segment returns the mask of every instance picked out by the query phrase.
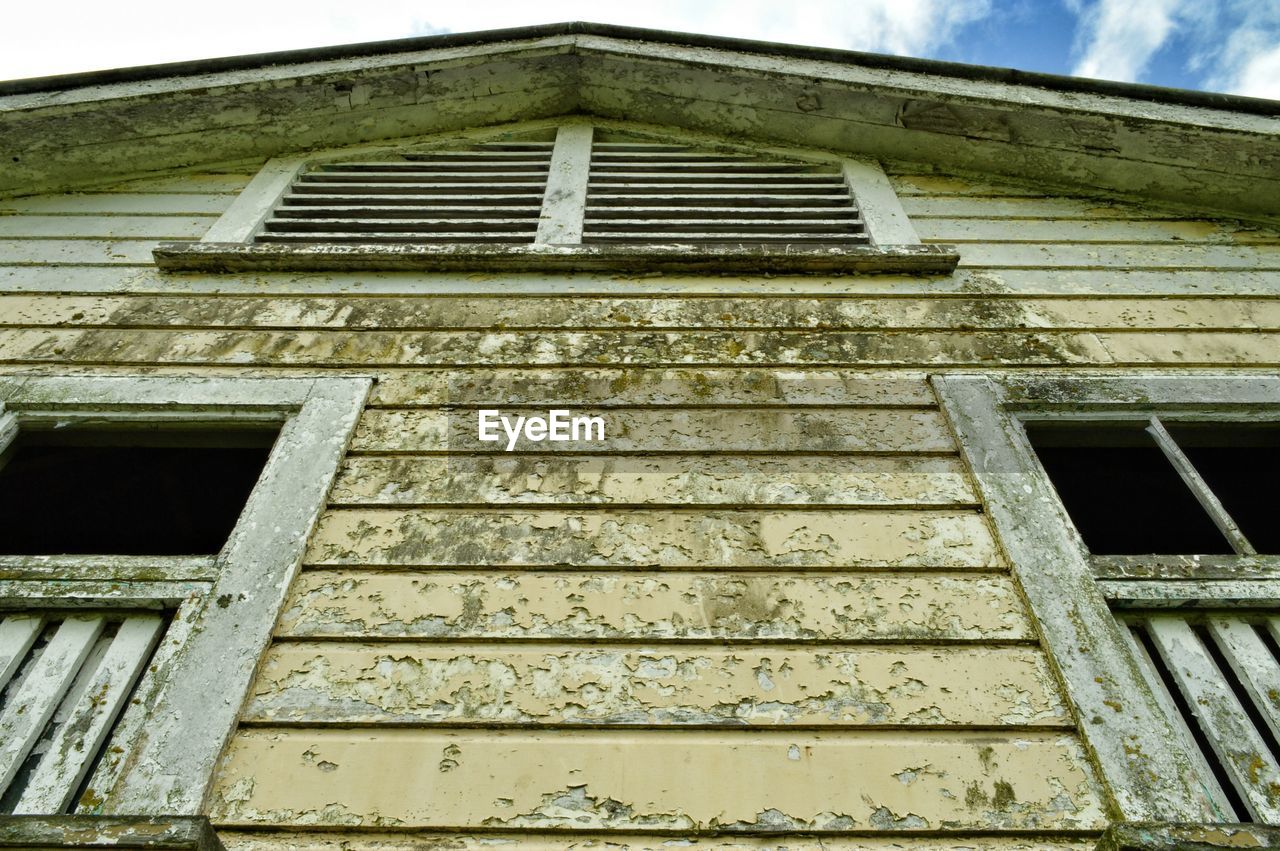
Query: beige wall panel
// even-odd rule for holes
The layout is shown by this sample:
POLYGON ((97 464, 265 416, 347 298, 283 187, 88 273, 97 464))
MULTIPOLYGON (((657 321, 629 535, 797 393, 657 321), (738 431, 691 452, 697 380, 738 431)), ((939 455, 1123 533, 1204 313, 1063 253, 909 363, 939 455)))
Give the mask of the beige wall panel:
POLYGON ((149 265, 152 261, 152 251, 158 240, 54 239, 0 239, 0 264, 78 264, 98 266, 103 265, 149 265))
POLYGON ((237 193, 245 188, 266 160, 259 160, 252 163, 240 163, 223 171, 206 171, 191 173, 173 172, 154 177, 140 178, 110 185, 95 187, 93 194, 138 193, 176 194, 205 193, 237 193))
POLYGON ((428 723, 448 722, 527 725, 558 724, 814 725, 836 727, 866 725, 1012 725, 1066 727, 1072 723, 1039 648, 931 647, 797 647, 680 648, 596 645, 586 648, 394 643, 366 644, 289 642, 273 646, 260 669, 253 697, 241 719, 252 723, 331 724, 428 723))
POLYGON ((232 194, 163 194, 128 193, 84 193, 78 194, 30 196, 0 200, 0 215, 45 215, 86 217, 122 214, 137 216, 220 216, 229 206, 236 196, 232 194))
POLYGON ((1273 244, 1280 240, 1280 233, 1273 230, 1243 227, 1222 222, 1195 220, 1169 221, 1151 221, 1120 219, 1044 219, 1028 220, 951 218, 917 218, 912 222, 922 240, 959 243, 989 242, 1096 243, 1152 243, 1273 244))
POLYGON ((1025 732, 1014 738, 990 734, 645 731, 564 731, 558 732, 254 729, 239 732, 225 756, 212 807, 213 818, 225 824, 276 824, 518 828, 743 829, 853 830, 1100 829, 1106 823, 1097 787, 1079 743, 1070 735, 1025 732))
POLYGON ((644 836, 613 833, 581 836, 493 833, 475 835, 414 832, 407 834, 352 832, 330 833, 298 832, 255 832, 248 830, 222 829, 217 832, 227 851, 481 851, 660 851, 687 849, 694 851, 865 851, 1092 851, 1097 839, 1049 839, 962 835, 951 838, 842 837, 827 835, 820 837, 788 836, 781 842, 777 836, 745 837, 644 836))
POLYGON ((873 298, 513 298, 500 300, 450 297, 420 298, 390 297, 369 298, 38 296, 0 296, 0 321, 6 325, 219 328, 451 329, 500 327, 506 330, 617 328, 728 329, 751 328, 849 330, 884 328, 993 329, 1203 329, 1280 328, 1280 299, 1073 299, 917 297, 873 298))
POLYGON ((685 641, 723 640, 847 642, 868 641, 1034 641, 1019 592, 1009 576, 988 574, 843 573, 832 575, 810 575, 773 571, 747 574, 633 571, 619 572, 554 572, 307 570, 295 582, 277 630, 282 637, 491 639, 685 641))
POLYGON ((201 237, 216 220, 216 216, 170 216, 148 215, 143 216, 115 215, 108 216, 90 215, 27 215, 7 216, 0 213, 0 238, 7 239, 63 237, 115 239, 135 238, 156 239, 189 239, 201 237))
POLYGON ((1280 335, 1272 333, 1238 334, 1219 333, 1150 335, 1137 333, 1099 332, 1098 339, 1116 362, 1138 364, 1155 362, 1175 364, 1222 364, 1258 366, 1280 364, 1280 335))
POLYGON ((979 196, 957 197, 923 195, 914 197, 909 195, 902 198, 903 209, 916 221, 932 218, 971 218, 986 219, 1001 218, 1033 220, 1038 219, 1077 219, 1086 220, 1109 219, 1185 219, 1183 214, 1096 199, 1048 196, 1028 197, 979 196))
MULTIPOLYGON (((546 453, 584 450, 618 452, 856 451, 861 452, 955 452, 955 444, 939 411, 855 408, 789 410, 767 409, 616 409, 607 411, 573 406, 572 416, 600 416, 605 422, 605 440, 591 443, 531 441, 521 437, 514 447, 519 451, 546 453)), ((482 441, 478 439, 479 409, 435 410, 378 409, 366 411, 351 442, 352 451, 425 451, 506 452, 508 440, 482 441)), ((499 410, 508 418, 518 415, 547 416, 545 408, 520 410, 503 405, 499 410)))
POLYGON ((913 173, 911 165, 901 166, 887 162, 882 162, 894 190, 901 196, 915 195, 936 196, 964 196, 1045 197, 1045 188, 1027 185, 993 182, 980 178, 972 178, 944 175, 913 173))
MULTIPOLYGON (((442 370, 402 369, 360 369, 377 379, 369 404, 373 406, 440 406, 449 402, 477 405, 514 404, 550 407, 585 404, 605 406, 678 405, 751 406, 772 405, 829 407, 839 405, 934 407, 937 403, 921 371, 887 370, 873 374, 853 371, 732 368, 659 369, 633 368, 506 369, 479 367, 442 370)), ((295 368, 179 367, 148 367, 149 375, 262 376, 298 374, 295 368)), ((0 363, 0 373, 36 374, 66 371, 62 366, 18 365, 0 363)), ((137 366, 73 366, 77 373, 106 375, 137 374, 137 366)))
POLYGON ((305 561, 313 565, 489 566, 516 565, 711 567, 901 567, 986 568, 1004 565, 983 517, 975 512, 919 510, 758 510, 673 512, 656 510, 595 510, 578 512, 546 510, 454 510, 344 509, 322 515, 305 561))
POLYGON ((341 470, 330 499, 335 504, 397 505, 500 504, 803 504, 974 507, 978 502, 959 459, 932 457, 826 456, 760 457, 762 456, 630 456, 511 457, 349 458, 341 470))
POLYGON ((1109 356, 1092 333, 938 332, 717 332, 486 332, 157 331, 132 329, 74 330, 32 330, 0 332, 0 359, 57 360, 103 363, 244 365, 296 365, 362 367, 423 365, 567 366, 652 365, 672 367, 696 363, 753 366, 774 365, 923 366, 1012 364, 1041 365, 1108 363, 1109 356))
POLYGON ((443 370, 383 370, 371 396, 371 405, 505 404, 594 406, 736 405, 836 406, 845 405, 890 406, 937 406, 923 372, 887 371, 870 374, 847 370, 735 369, 667 369, 578 367, 563 370, 471 368, 443 370))
POLYGON ((328 296, 343 295, 489 296, 504 299, 520 295, 543 295, 557 297, 663 295, 673 297, 720 295, 841 297, 846 296, 1018 295, 1028 297, 1040 295, 1139 296, 1280 295, 1280 271, 1233 269, 1128 270, 1114 267, 1057 269, 1029 268, 960 270, 949 276, 726 276, 702 277, 675 275, 651 276, 499 274, 479 273, 324 273, 166 274, 148 266, 7 266, 0 260, 0 292, 119 293, 328 296))
POLYGON ((1142 245, 1002 243, 974 243, 963 246, 959 266, 968 268, 991 267, 1007 268, 1068 267, 1094 269, 1117 268, 1179 269, 1280 269, 1280 245, 1234 246, 1206 245, 1142 245))

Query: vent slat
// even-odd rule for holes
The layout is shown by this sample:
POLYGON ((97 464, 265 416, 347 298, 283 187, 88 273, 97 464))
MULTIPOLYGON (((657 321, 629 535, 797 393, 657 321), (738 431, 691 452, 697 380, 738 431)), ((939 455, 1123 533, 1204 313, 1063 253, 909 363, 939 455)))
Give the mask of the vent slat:
POLYGON ((309 206, 365 206, 398 205, 427 207, 426 201, 430 202, 430 207, 444 206, 455 207, 503 205, 541 207, 541 194, 527 193, 517 194, 513 193, 491 194, 481 193, 457 195, 434 194, 430 196, 394 193, 382 194, 373 193, 365 194, 353 193, 349 195, 326 193, 322 194, 296 194, 284 200, 280 209, 304 209, 309 206))
POLYGON ((455 172, 449 171, 433 172, 420 169, 415 171, 397 172, 392 171, 374 172, 326 172, 317 174, 314 181, 307 174, 300 177, 297 185, 301 186, 316 183, 409 183, 427 186, 456 185, 467 185, 478 183, 508 184, 525 186, 545 184, 545 172, 495 171, 491 172, 461 171, 455 172))
POLYGON ((0 716, 0 790, 6 789, 13 780, 78 674, 82 664, 94 646, 105 625, 104 617, 70 617, 62 622, 39 658, 14 695, 8 699, 0 716))
MULTIPOLYGON (((648 219, 670 215, 682 215, 694 218, 705 218, 719 220, 729 215, 745 216, 753 210, 746 205, 732 206, 708 206, 700 204, 696 206, 673 205, 665 206, 603 206, 590 208, 593 219, 614 221, 629 219, 648 219)), ((833 206, 813 204, 806 206, 769 206, 767 214, 771 219, 808 218, 821 217, 849 221, 861 221, 858 211, 848 206, 833 206)))
POLYGON ((15 615, 6 616, 0 624, 0 691, 5 688, 22 663, 27 653, 40 634, 44 624, 44 619, 37 615, 15 615))
POLYGON ((1194 629, 1182 618, 1170 615, 1148 617, 1146 626, 1163 663, 1194 713, 1194 723, 1199 725, 1236 792, 1249 808, 1251 815, 1258 821, 1273 822, 1280 817, 1280 808, 1271 792, 1280 782, 1280 766, 1261 732, 1254 725, 1224 672, 1214 660, 1211 652, 1194 629))
POLYGON ((614 241, 637 242, 657 241, 670 242, 755 242, 766 238, 771 242, 865 242, 866 238, 860 238, 852 234, 781 231, 765 233, 761 232, 669 232, 654 230, 612 233, 592 231, 584 232, 584 242, 610 242, 614 241))
POLYGON ((257 238, 258 242, 288 243, 423 243, 484 242, 531 243, 536 233, 535 228, 522 232, 498 232, 486 231, 418 233, 358 232, 262 233, 257 238))
POLYGON ((297 218, 313 219, 317 218, 350 220, 403 218, 422 219, 433 217, 454 221, 467 218, 481 219, 508 218, 537 219, 541 208, 535 205, 513 205, 486 207, 468 206, 423 206, 419 205, 389 206, 371 205, 340 205, 285 207, 276 208, 275 216, 282 219, 297 218))
POLYGON ((164 619, 157 615, 130 616, 122 623, 75 704, 50 741, 48 749, 31 776, 15 809, 15 815, 61 813, 70 803, 110 732, 135 682, 148 661, 164 625, 164 619))
POLYGON ((334 219, 330 218, 314 219, 269 219, 264 226, 271 232, 414 232, 429 233, 443 229, 454 232, 477 230, 526 230, 531 227, 536 230, 537 217, 529 218, 487 219, 451 219, 443 218, 421 219, 366 219, 354 218, 334 219))

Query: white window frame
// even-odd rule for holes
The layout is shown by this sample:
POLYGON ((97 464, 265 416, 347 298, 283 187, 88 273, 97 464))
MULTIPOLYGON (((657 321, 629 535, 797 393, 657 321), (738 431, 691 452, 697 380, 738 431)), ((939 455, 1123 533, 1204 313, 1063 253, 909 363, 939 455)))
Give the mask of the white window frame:
POLYGON ((1125 377, 940 375, 931 379, 971 468, 988 513, 1043 636, 1046 650, 1078 715, 1081 734, 1100 767, 1122 821, 1191 824, 1235 822, 1234 815, 1224 814, 1203 782, 1204 760, 1167 716, 1146 679, 1117 618, 1118 610, 1164 608, 1275 608, 1280 605, 1280 555, 1242 555, 1196 558, 1181 556, 1104 557, 1090 555, 1038 460, 1021 424, 1028 420, 1144 421, 1155 415, 1166 421, 1280 421, 1280 378, 1244 373, 1220 373, 1191 376, 1139 375, 1125 377))
POLYGON ((362 376, 307 378, 182 378, 147 376, 0 377, 0 450, 27 426, 57 423, 221 424, 276 423, 282 428, 241 514, 220 553, 206 557, 122 556, 0 556, 0 606, 7 610, 165 608, 172 620, 135 694, 134 704, 121 715, 111 741, 128 751, 103 760, 90 782, 96 804, 76 811, 95 814, 195 816, 202 813, 216 762, 232 732, 253 676, 373 382, 362 376))
POLYGON ((463 139, 454 134, 443 140, 405 140, 398 145, 380 144, 287 155, 270 159, 198 242, 160 244, 153 253, 158 268, 179 271, 427 269, 431 271, 479 268, 494 271, 587 271, 641 269, 648 271, 702 271, 767 273, 842 272, 873 273, 951 273, 960 260, 955 246, 923 244, 878 161, 836 156, 828 152, 769 146, 752 147, 723 140, 664 133, 601 120, 571 119, 490 129, 463 139), (864 223, 871 244, 844 247, 764 244, 689 246, 661 244, 587 245, 581 244, 594 129, 637 133, 654 141, 714 147, 723 150, 835 165, 839 168, 864 223), (379 244, 334 246, 259 244, 253 240, 300 172, 314 164, 394 154, 410 146, 414 151, 445 150, 482 141, 505 139, 524 130, 555 128, 555 143, 535 241, 528 245, 455 244, 451 245, 379 244))

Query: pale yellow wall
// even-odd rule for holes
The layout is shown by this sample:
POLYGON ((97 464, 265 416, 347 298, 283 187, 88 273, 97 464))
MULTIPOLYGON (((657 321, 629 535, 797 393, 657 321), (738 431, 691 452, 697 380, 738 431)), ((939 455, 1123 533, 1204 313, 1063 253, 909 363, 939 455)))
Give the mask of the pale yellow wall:
MULTIPOLYGON (((163 372, 260 374, 346 368, 380 378, 221 772, 212 811, 231 849, 420 847, 386 829, 451 832, 438 847, 481 848, 480 833, 529 850, 568 846, 548 829, 585 830, 582 847, 652 846, 645 834, 743 828, 864 834, 824 849, 1086 848, 1106 822, 1101 791, 925 376, 943 368, 1274 368, 1280 357, 1280 234, 1095 201, 1041 196, 1035 190, 904 172, 893 179, 924 240, 960 243, 963 261, 954 278, 661 278, 458 275, 162 275, 147 266, 156 240, 199 237, 253 172, 244 169, 140 182, 100 193, 0 201, 0 353, 4 372, 163 372), (603 457, 537 444, 529 454, 449 457, 451 422, 441 404, 471 405, 518 391, 527 404, 604 412, 611 429, 603 457), (930 839, 873 836, 906 828, 938 833, 930 839)), ((779 840, 702 839, 696 848, 770 848, 779 840)))

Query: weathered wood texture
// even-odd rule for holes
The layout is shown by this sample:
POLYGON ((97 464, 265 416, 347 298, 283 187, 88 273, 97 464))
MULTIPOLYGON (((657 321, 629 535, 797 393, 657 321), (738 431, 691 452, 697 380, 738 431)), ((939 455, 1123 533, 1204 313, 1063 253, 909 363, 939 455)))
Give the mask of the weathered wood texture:
POLYGON ((786 837, 787 848, 898 849, 910 830, 913 849, 1084 850, 1104 827, 1104 793, 1084 756, 1030 620, 925 376, 945 369, 1259 367, 1280 365, 1280 233, 1096 199, 1047 196, 1042 189, 902 168, 888 168, 913 226, 925 241, 960 244, 963 266, 954 276, 654 276, 341 273, 162 274, 150 266, 150 247, 163 239, 199 237, 255 169, 154 177, 82 194, 5 199, 0 224, 0 372, 15 373, 270 375, 344 371, 379 379, 279 622, 239 732, 222 767, 213 807, 230 849, 397 849, 443 840, 459 849, 502 839, 517 848, 653 846, 667 830, 703 849, 777 848, 780 839, 706 834, 822 831, 822 840, 786 837), (487 406, 534 414, 556 406, 605 417, 607 440, 597 444, 521 443, 511 455, 475 439, 476 411, 487 406))

